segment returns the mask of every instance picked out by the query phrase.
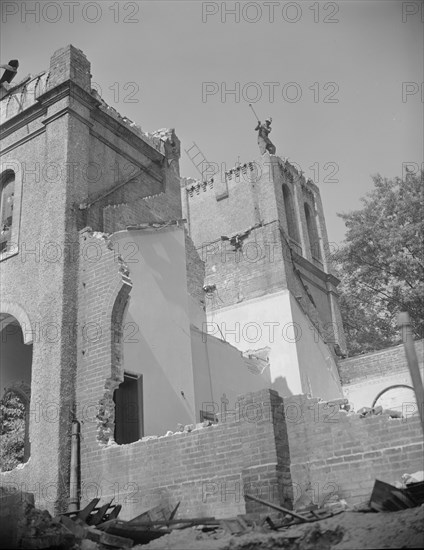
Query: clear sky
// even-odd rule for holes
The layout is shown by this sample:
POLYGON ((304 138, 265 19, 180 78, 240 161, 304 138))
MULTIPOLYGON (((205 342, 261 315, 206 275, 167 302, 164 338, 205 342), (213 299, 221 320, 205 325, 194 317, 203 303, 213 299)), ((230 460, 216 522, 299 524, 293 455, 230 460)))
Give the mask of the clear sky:
POLYGON ((344 237, 344 224, 335 214, 360 207, 359 199, 372 187, 371 175, 377 173, 390 177, 402 175, 402 165, 406 162, 421 164, 423 160, 423 11, 423 2, 378 1, 298 2, 275 1, 203 2, 199 0, 111 1, 1 1, 1 64, 17 57, 21 63, 16 82, 29 73, 34 74, 48 68, 51 54, 57 49, 70 43, 82 50, 91 62, 93 82, 107 102, 149 132, 165 127, 174 127, 182 143, 181 175, 195 177, 197 173, 184 151, 195 140, 210 162, 225 163, 227 169, 258 157, 255 129, 256 121, 247 104, 252 103, 262 121, 269 115, 273 118, 271 137, 277 148, 277 154, 299 164, 305 173, 320 185, 330 242, 339 242, 344 237))

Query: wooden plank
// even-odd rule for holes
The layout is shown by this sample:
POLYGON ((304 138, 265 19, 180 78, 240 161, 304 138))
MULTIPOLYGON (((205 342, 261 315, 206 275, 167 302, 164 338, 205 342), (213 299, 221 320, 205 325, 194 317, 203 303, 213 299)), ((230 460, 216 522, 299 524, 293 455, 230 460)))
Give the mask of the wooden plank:
POLYGON ((248 494, 244 494, 245 498, 249 499, 262 504, 269 507, 281 512, 289 515, 296 518, 305 523, 312 522, 313 520, 308 519, 301 515, 280 506, 274 504, 252 496, 248 494))
POLYGON ((100 500, 100 498, 94 498, 86 507, 77 513, 77 517, 85 522, 89 516, 94 509, 95 509, 97 505, 100 500))
POLYGON ((108 521, 111 520, 116 519, 118 516, 122 508, 122 505, 120 504, 114 506, 112 511, 108 514, 108 521))
POLYGON ((121 549, 127 548, 131 548, 133 545, 133 539, 110 534, 102 531, 99 542, 102 544, 113 547, 121 549))
POLYGON ((95 526, 101 523, 104 517, 106 512, 109 508, 111 503, 111 501, 110 501, 103 505, 102 505, 94 515, 90 516, 89 521, 89 525, 95 526))
POLYGON ((372 509, 379 511, 396 511, 405 509, 415 507, 415 502, 411 499, 406 491, 402 489, 399 489, 389 484, 376 479, 375 482, 369 504, 372 509))
POLYGON ((171 520, 173 520, 180 505, 180 500, 172 511, 169 518, 171 520))

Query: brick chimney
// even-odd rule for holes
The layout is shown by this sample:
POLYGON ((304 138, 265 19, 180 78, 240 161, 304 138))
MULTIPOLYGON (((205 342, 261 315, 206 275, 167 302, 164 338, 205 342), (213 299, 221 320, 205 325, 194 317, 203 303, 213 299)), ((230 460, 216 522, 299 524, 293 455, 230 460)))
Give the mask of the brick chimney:
POLYGON ((50 66, 49 87, 52 88, 67 80, 71 80, 89 93, 91 90, 91 84, 90 63, 83 52, 71 45, 69 45, 56 51, 50 59, 50 66))

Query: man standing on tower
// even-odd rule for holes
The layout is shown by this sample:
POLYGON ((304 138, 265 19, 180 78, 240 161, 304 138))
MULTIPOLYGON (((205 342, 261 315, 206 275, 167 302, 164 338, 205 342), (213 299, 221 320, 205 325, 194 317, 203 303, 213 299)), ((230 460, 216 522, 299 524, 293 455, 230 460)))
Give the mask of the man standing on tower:
POLYGON ((276 147, 271 141, 268 136, 271 131, 271 124, 273 118, 269 117, 265 120, 265 124, 263 124, 259 121, 254 131, 258 131, 258 143, 261 155, 263 155, 266 150, 273 155, 276 153, 276 147))

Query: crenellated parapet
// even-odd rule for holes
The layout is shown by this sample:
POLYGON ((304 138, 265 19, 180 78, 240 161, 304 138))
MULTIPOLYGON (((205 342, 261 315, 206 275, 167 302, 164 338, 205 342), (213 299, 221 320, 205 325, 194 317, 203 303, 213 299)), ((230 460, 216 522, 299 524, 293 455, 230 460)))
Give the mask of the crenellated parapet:
POLYGON ((215 197, 217 201, 228 197, 229 193, 229 185, 235 183, 255 183, 260 176, 261 172, 260 165, 255 161, 251 161, 243 164, 239 164, 227 171, 220 171, 209 178, 202 181, 192 178, 184 178, 180 186, 185 189, 188 197, 192 198, 215 188, 216 192, 215 197), (219 190, 224 186, 224 191, 219 190))

